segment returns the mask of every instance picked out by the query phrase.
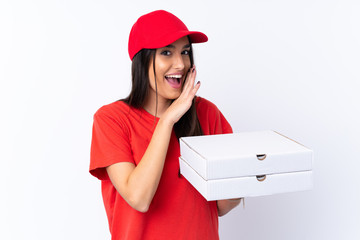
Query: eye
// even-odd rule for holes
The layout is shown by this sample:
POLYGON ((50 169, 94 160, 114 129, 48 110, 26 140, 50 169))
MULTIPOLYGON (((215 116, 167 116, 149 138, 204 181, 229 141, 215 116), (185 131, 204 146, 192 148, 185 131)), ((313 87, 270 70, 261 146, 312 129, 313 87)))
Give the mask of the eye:
POLYGON ((169 50, 165 50, 161 52, 161 56, 162 55, 168 56, 172 54, 171 53, 169 50))
POLYGON ((185 50, 181 53, 184 55, 189 55, 190 54, 190 50, 185 50))

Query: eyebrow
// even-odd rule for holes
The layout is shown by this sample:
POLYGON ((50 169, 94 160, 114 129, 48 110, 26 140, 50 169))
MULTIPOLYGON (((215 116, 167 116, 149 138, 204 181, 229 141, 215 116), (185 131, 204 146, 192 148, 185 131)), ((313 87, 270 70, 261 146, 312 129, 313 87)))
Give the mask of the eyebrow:
MULTIPOLYGON (((175 46, 171 44, 169 45, 167 45, 166 48, 175 48, 175 46)), ((190 44, 187 44, 182 47, 184 48, 190 48, 190 44)))

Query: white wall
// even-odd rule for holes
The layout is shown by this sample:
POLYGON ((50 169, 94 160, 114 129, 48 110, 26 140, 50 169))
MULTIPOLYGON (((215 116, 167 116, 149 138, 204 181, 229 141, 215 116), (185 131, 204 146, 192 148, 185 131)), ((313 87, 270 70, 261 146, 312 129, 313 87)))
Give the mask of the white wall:
POLYGON ((0 140, 1 173, 0 178, 0 239, 54 240, 73 239, 109 239, 108 227, 100 192, 100 183, 88 173, 90 140, 93 114, 99 106, 127 96, 130 86, 130 61, 127 54, 127 39, 131 26, 140 15, 156 9, 166 9, 180 17, 191 29, 204 31, 209 37, 209 43, 195 46, 196 64, 198 68, 198 78, 202 83, 199 95, 210 99, 221 109, 236 131, 273 129, 299 141, 315 151, 314 171, 315 189, 310 191, 246 199, 246 209, 239 207, 220 220, 220 239, 360 239, 359 179, 358 175, 360 150, 359 82, 360 78, 360 1, 309 0, 301 1, 272 0, 222 1, 134 1, 125 3, 121 1, 71 0, 33 1, 1 0, 0 5, 0 104, 1 109, 0 140))

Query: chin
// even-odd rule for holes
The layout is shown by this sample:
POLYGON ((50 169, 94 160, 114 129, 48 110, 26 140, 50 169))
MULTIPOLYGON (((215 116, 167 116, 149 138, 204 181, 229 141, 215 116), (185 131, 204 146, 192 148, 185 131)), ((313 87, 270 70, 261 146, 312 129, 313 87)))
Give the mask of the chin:
POLYGON ((181 94, 181 93, 180 89, 179 91, 172 93, 167 96, 168 98, 169 99, 174 100, 178 98, 181 94))
POLYGON ((177 100, 175 99, 179 98, 180 95, 176 95, 178 96, 172 96, 167 99, 171 100, 177 100))

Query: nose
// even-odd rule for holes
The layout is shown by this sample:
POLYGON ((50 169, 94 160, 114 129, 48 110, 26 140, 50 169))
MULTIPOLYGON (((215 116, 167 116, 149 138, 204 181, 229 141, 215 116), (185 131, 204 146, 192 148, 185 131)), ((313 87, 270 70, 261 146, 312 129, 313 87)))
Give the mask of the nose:
POLYGON ((184 69, 185 65, 183 57, 183 56, 181 53, 179 54, 174 55, 173 66, 175 69, 182 70, 184 69))

